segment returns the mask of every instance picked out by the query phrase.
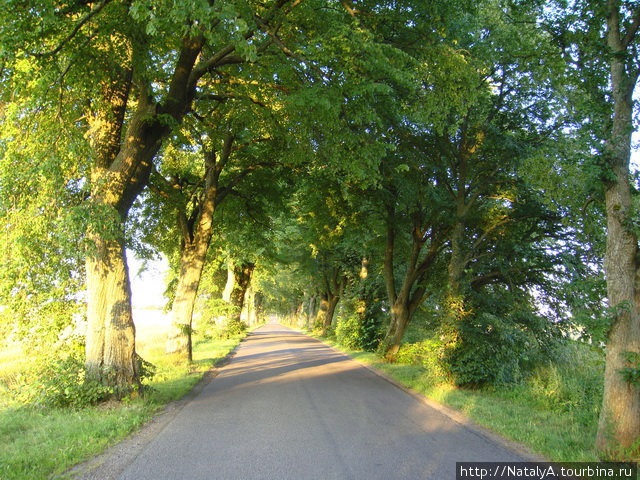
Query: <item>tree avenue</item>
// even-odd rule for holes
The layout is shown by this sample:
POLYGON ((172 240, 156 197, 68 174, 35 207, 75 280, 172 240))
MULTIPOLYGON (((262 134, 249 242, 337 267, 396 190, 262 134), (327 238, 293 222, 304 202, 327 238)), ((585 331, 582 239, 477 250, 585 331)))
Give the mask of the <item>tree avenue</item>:
POLYGON ((636 116, 634 92, 637 84, 640 6, 625 0, 559 2, 366 0, 100 1, 56 2, 43 0, 31 6, 5 1, 0 37, 0 213, 6 230, 0 276, 0 332, 57 343, 86 310, 86 374, 120 399, 140 389, 143 361, 137 354, 127 250, 168 257, 174 281, 168 285, 173 328, 166 349, 191 363, 193 322, 214 322, 201 306, 212 300, 238 329, 248 290, 256 289, 263 306, 351 347, 371 350, 393 362, 402 357, 404 346, 420 332, 432 369, 460 388, 519 383, 579 335, 606 346, 606 368, 596 447, 601 458, 632 459, 640 455, 640 311, 636 283, 638 255, 637 186, 631 159, 636 116), (228 271, 227 291, 220 295, 228 271))

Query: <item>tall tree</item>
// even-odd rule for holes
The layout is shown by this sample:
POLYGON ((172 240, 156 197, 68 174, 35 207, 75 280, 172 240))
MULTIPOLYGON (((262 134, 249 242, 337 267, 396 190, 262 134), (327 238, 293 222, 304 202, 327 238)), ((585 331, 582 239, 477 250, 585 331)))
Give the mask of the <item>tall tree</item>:
POLYGON ((610 322, 606 340, 606 363, 603 400, 596 442, 597 449, 603 458, 637 458, 640 451, 640 386, 624 375, 624 371, 640 369, 640 296, 636 280, 639 271, 638 248, 638 234, 635 217, 637 213, 634 197, 636 188, 631 179, 631 155, 634 126, 634 93, 640 74, 638 32, 640 25, 640 7, 636 2, 621 0, 594 1, 584 0, 543 11, 544 25, 554 35, 566 58, 568 78, 572 78, 578 94, 573 98, 577 132, 585 130, 594 159, 586 173, 597 172, 592 177, 603 192, 606 212, 606 249, 604 261, 610 322))
POLYGON ((636 281, 640 268, 638 257, 638 235, 628 226, 633 214, 632 193, 633 187, 630 182, 630 162, 633 125, 633 95, 640 73, 638 46, 638 30, 640 26, 640 6, 631 2, 608 0, 606 8, 606 30, 613 110, 611 129, 606 133, 605 158, 614 177, 605 182, 605 197, 607 217, 607 249, 605 259, 609 304, 617 311, 607 339, 607 354, 604 397, 598 431, 597 444, 599 451, 608 456, 620 449, 627 449, 631 459, 640 457, 640 384, 632 382, 621 373, 627 368, 640 369, 640 291, 636 281))
MULTIPOLYGON (((94 222, 86 232, 91 245, 86 258, 88 328, 86 346, 86 365, 92 375, 122 392, 136 386, 139 380, 129 280, 125 254, 124 222, 134 201, 148 182, 155 156, 174 125, 180 123, 204 88, 204 80, 215 77, 226 67, 256 58, 261 49, 272 44, 271 31, 293 8, 287 0, 219 5, 206 2, 156 2, 138 1, 126 3, 104 0, 59 6, 54 2, 42 2, 37 5, 3 4, 2 52, 14 52, 4 60, 10 75, 22 66, 30 65, 34 72, 31 83, 44 86, 39 92, 42 106, 46 102, 59 105, 71 102, 83 105, 85 116, 61 118, 65 121, 74 122, 85 131, 91 147, 91 170, 86 179, 91 203, 109 221, 110 229, 94 222), (57 95, 45 85, 57 86, 57 95)), ((52 114, 64 112, 63 108, 53 108, 52 114)))

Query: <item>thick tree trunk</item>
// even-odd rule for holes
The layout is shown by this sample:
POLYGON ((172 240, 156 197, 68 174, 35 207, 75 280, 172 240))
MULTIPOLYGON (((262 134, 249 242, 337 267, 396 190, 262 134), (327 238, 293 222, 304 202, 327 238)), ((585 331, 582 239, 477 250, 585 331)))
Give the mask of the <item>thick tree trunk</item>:
POLYGON ((245 322, 249 327, 256 326, 258 322, 256 306, 256 296, 254 290, 250 282, 246 292, 245 299, 241 316, 241 321, 245 322))
POLYGON ((383 352, 386 358, 390 359, 394 359, 400 348, 407 327, 410 321, 412 313, 408 305, 402 299, 398 299, 392 306, 391 311, 391 322, 382 343, 383 347, 383 352))
MULTIPOLYGON (((130 284, 125 254, 124 225, 133 202, 148 183, 153 160, 170 129, 157 113, 170 115, 177 121, 181 120, 191 102, 194 85, 190 80, 190 74, 203 45, 202 39, 186 39, 178 59, 165 105, 155 105, 142 91, 133 103, 136 109, 130 119, 125 118, 131 90, 133 66, 125 67, 114 76, 114 81, 102 86, 107 108, 93 116, 91 142, 96 158, 91 177, 91 199, 100 215, 113 212, 111 228, 90 228, 88 236, 93 242, 87 255, 86 266, 87 274, 88 322, 86 342, 86 366, 90 375, 115 388, 117 394, 136 388, 140 384, 138 361, 135 349, 135 330, 132 318, 130 284), (125 119, 128 125, 123 133, 125 119)), ((107 218, 100 223, 108 224, 107 218)))
POLYGON ((179 276, 171 312, 172 326, 167 342, 166 353, 174 353, 184 358, 189 362, 193 361, 192 348, 192 323, 194 307, 205 262, 209 242, 206 238, 201 240, 196 244, 186 246, 182 251, 179 276))
POLYGON ((605 263, 609 304, 616 312, 607 340, 603 403, 599 423, 597 439, 597 447, 603 458, 623 459, 636 458, 640 455, 640 385, 628 382, 621 373, 624 368, 631 366, 625 357, 630 353, 640 354, 640 290, 636 284, 638 272, 637 258, 638 254, 637 238, 629 230, 624 220, 630 206, 629 187, 626 175, 620 177, 621 172, 617 172, 619 179, 616 185, 607 190, 606 199, 608 219, 607 248, 605 263))
POLYGON ((614 101, 613 124, 606 151, 614 180, 606 185, 605 194, 607 217, 607 248, 605 256, 605 268, 609 306, 616 312, 607 338, 603 404, 599 422, 596 445, 602 458, 621 459, 637 459, 640 455, 640 385, 629 382, 621 373, 624 368, 629 367, 628 354, 640 355, 640 287, 638 280, 640 274, 638 240, 630 225, 630 218, 632 214, 631 188, 629 177, 633 108, 633 92, 637 79, 637 73, 630 73, 625 64, 631 39, 623 39, 620 31, 619 2, 610 0, 607 21, 607 39, 610 50, 611 80, 614 101))
POLYGON ((327 332, 324 332, 325 319, 329 304, 328 293, 323 293, 320 295, 318 309, 316 315, 315 328, 319 328, 323 329, 323 335, 327 332))
POLYGON ((465 315, 465 299, 461 287, 461 283, 464 272, 465 266, 463 247, 465 226, 462 220, 458 220, 452 229, 450 245, 451 245, 451 252, 448 265, 448 280, 446 302, 446 318, 453 328, 458 330, 458 323, 464 319, 465 315))
POLYGON ((234 315, 231 322, 241 323, 241 314, 243 309, 246 293, 250 283, 255 265, 255 264, 248 262, 244 262, 233 269, 235 279, 235 283, 230 295, 230 302, 234 307, 234 315))
POLYGON ((189 362, 193 361, 192 346, 193 314, 199 287, 213 233, 213 219, 216 207, 224 197, 219 191, 219 181, 220 175, 229 160, 234 139, 233 135, 227 135, 219 158, 215 151, 204 151, 205 172, 204 181, 204 188, 201 199, 191 215, 192 221, 187 217, 187 212, 183 210, 178 212, 179 225, 182 232, 182 248, 178 281, 171 313, 172 321, 172 330, 170 331, 166 349, 167 353, 176 353, 183 357, 189 362))
POLYGON ((87 290, 87 318, 88 324, 86 336, 86 365, 89 375, 107 385, 114 387, 116 396, 123 396, 139 385, 139 373, 138 360, 135 349, 135 329, 132 316, 130 283, 124 247, 121 240, 107 240, 97 236, 94 240, 95 250, 89 254, 86 260, 87 290))
POLYGON ((403 280, 401 288, 396 291, 395 267, 394 263, 395 247, 395 231, 391 214, 391 220, 387 226, 387 238, 383 270, 388 299, 391 306, 390 323, 386 333, 379 346, 379 352, 389 359, 393 359, 399 350, 405 332, 414 313, 423 300, 425 287, 417 285, 421 276, 419 271, 429 266, 435 257, 436 249, 429 251, 426 257, 419 262, 423 244, 423 235, 416 231, 414 234, 412 250, 407 261, 407 268, 403 280))
POLYGON ((334 318, 336 309, 340 299, 339 295, 328 294, 326 297, 326 308, 324 312, 322 327, 322 336, 326 335, 333 323, 334 318))

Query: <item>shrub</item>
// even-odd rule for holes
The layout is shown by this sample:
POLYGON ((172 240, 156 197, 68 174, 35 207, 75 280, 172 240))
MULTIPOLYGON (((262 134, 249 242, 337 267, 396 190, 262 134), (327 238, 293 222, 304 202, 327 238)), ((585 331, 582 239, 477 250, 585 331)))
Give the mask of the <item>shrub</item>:
POLYGON ((467 319, 455 328, 444 327, 443 332, 446 344, 443 359, 447 369, 456 384, 460 386, 478 386, 486 384, 500 384, 515 383, 523 379, 524 374, 523 366, 533 363, 532 356, 539 354, 538 342, 533 334, 519 323, 483 312, 473 319, 467 319))
POLYGON ((237 319, 229 320, 225 328, 226 338, 231 338, 236 336, 241 335, 247 330, 248 326, 243 322, 237 319))
POLYGON ((569 341, 560 351, 559 359, 538 366, 525 381, 525 387, 530 391, 532 396, 545 408, 556 411, 573 413, 582 424, 587 424, 599 415, 602 399, 604 371, 604 353, 598 348, 578 342, 569 341))
MULTIPOLYGON (((113 387, 105 385, 96 379, 92 379, 87 373, 84 362, 84 348, 80 345, 73 343, 64 346, 54 352, 50 358, 40 358, 29 368, 14 376, 11 382, 7 384, 10 395, 18 404, 29 405, 51 408, 68 408, 79 409, 87 406, 94 405, 114 397, 122 398, 132 393, 137 393, 138 389, 123 391, 116 391, 113 387)), ((155 375, 155 366, 138 356, 137 360, 141 381, 149 380, 155 375)), ((103 374, 108 377, 108 371, 103 374)))
POLYGON ((359 316, 355 313, 343 318, 339 318, 335 330, 336 341, 341 345, 347 348, 356 350, 361 348, 361 343, 360 332, 361 328, 359 316))
POLYGON ((352 311, 345 317, 339 317, 335 330, 335 337, 337 342, 343 346, 355 350, 376 351, 382 338, 382 311, 378 302, 366 306, 360 301, 355 301, 349 310, 352 311))
POLYGON ((83 361, 76 356, 70 355, 65 358, 58 359, 46 365, 39 375, 37 386, 39 390, 32 403, 48 407, 61 407, 80 408, 96 404, 109 398, 114 394, 113 388, 103 385, 99 381, 88 378, 83 361))
POLYGON ((11 385, 12 396, 20 404, 48 407, 57 407, 80 408, 98 403, 112 396, 114 392, 112 388, 104 385, 97 381, 88 378, 81 351, 73 351, 63 353, 58 352, 54 358, 41 361, 29 370, 21 374, 11 385))
POLYGON ((430 383, 437 384, 452 381, 443 361, 444 350, 442 341, 434 338, 427 338, 418 342, 405 344, 402 345, 395 358, 398 363, 417 365, 424 367, 430 383))

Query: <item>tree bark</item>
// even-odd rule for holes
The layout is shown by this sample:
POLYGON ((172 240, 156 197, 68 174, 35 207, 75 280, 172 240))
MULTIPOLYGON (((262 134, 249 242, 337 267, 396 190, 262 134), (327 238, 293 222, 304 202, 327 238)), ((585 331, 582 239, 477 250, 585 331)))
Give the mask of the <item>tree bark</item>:
POLYGON ((340 300, 340 296, 329 293, 326 297, 326 309, 324 313, 322 328, 322 335, 325 336, 332 325, 335 314, 336 308, 340 300))
POLYGON ((181 256, 179 277, 171 312, 172 326, 167 343, 166 352, 176 354, 189 362, 193 361, 192 344, 193 312, 210 239, 210 234, 208 238, 196 238, 192 244, 184 246, 181 256))
POLYGON ((94 240, 95 250, 86 260, 88 303, 87 313, 88 325, 86 336, 86 367, 90 376, 106 385, 114 387, 114 394, 118 397, 129 393, 131 389, 139 386, 140 375, 137 355, 135 349, 135 327, 133 321, 131 306, 131 292, 127 264, 122 239, 109 240, 96 236, 94 240))
POLYGON ((167 353, 176 353, 190 363, 193 359, 192 344, 193 316, 194 308, 202 275, 213 233, 213 219, 216 207, 224 196, 220 195, 219 184, 220 175, 229 160, 234 139, 232 135, 228 135, 225 139, 219 159, 215 152, 204 152, 205 167, 204 190, 202 194, 200 203, 192 215, 193 221, 187 220, 187 213, 183 211, 178 212, 179 222, 183 233, 179 275, 174 300, 171 311, 172 325, 166 348, 167 353))
POLYGON ((417 217, 414 220, 414 230, 411 251, 406 261, 406 270, 400 288, 396 289, 395 264, 395 228, 393 215, 391 211, 387 224, 387 240, 386 244, 383 270, 388 299, 391 306, 390 324, 384 337, 380 344, 380 352, 389 359, 393 359, 399 350, 406 329, 419 305, 424 301, 426 290, 422 281, 427 271, 433 263, 442 245, 441 240, 434 235, 426 252, 422 255, 426 239, 424 232, 417 217))
POLYGON ((234 270, 235 283, 232 291, 230 297, 231 304, 234 306, 234 315, 231 321, 239 324, 241 321, 241 315, 244 304, 245 296, 251 280, 255 264, 250 262, 244 262, 235 267, 234 270))
POLYGON ((401 300, 396 302, 392 305, 391 312, 391 322, 383 340, 385 357, 389 359, 394 359, 398 352, 402 343, 403 338, 412 315, 406 301, 401 300))
POLYGON ((628 382, 621 374, 622 369, 630 366, 626 358, 630 352, 640 356, 640 273, 638 239, 629 222, 632 213, 631 188, 629 181, 629 169, 633 123, 633 92, 637 79, 637 65, 633 74, 625 63, 631 38, 625 40, 620 33, 619 1, 610 0, 608 5, 607 38, 610 51, 611 82, 614 102, 612 131, 606 146, 606 153, 614 180, 605 186, 605 196, 607 219, 607 241, 605 257, 605 268, 609 305, 615 312, 607 340, 603 403, 599 421, 596 444, 601 457, 611 459, 637 459, 640 455, 640 385, 628 382))

